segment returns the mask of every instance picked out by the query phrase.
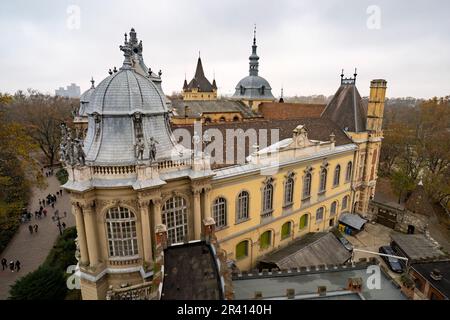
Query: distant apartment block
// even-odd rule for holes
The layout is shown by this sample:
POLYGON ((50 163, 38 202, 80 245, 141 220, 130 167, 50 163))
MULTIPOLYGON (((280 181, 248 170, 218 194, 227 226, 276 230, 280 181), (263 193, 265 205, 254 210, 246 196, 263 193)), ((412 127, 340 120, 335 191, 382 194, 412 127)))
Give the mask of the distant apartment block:
POLYGON ((55 95, 58 96, 70 98, 79 98, 81 94, 81 90, 79 86, 78 86, 74 83, 73 83, 65 89, 64 87, 60 87, 60 88, 55 90, 55 95))

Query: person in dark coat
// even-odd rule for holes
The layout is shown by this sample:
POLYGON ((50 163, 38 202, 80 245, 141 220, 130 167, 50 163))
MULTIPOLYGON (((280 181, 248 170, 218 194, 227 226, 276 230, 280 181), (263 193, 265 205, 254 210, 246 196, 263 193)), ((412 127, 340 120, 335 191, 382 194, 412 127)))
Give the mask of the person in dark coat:
POLYGON ((38 225, 36 225, 38 224, 34 225, 34 232, 37 233, 38 231, 38 225))
POLYGON ((14 271, 15 264, 14 261, 10 261, 9 265, 11 272, 15 272, 14 271))
POLYGON ((18 273, 20 271, 21 265, 20 261, 18 259, 15 263, 15 267, 18 273))
POLYGON ((3 272, 8 266, 6 257, 5 259, 4 257, 1 261, 2 267, 3 272))
POLYGON ((30 225, 28 227, 30 234, 33 234, 33 227, 34 226, 30 225))

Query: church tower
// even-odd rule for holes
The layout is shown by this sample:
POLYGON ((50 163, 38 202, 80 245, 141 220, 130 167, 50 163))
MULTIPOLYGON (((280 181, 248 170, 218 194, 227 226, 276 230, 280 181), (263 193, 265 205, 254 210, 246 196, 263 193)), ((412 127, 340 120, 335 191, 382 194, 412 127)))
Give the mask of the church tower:
POLYGON ((213 79, 212 85, 206 77, 204 73, 201 57, 199 56, 196 69, 195 76, 188 84, 186 78, 183 86, 183 99, 186 101, 190 101, 194 100, 198 101, 211 100, 217 100, 217 85, 215 79, 213 79))

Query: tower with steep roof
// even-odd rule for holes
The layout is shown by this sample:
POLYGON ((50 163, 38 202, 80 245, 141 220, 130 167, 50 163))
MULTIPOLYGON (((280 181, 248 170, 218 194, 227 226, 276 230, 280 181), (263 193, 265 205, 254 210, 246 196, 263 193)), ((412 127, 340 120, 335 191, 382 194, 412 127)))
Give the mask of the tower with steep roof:
POLYGON ((199 56, 195 73, 194 77, 188 84, 186 78, 183 86, 183 99, 187 101, 191 101, 195 100, 199 101, 210 100, 217 100, 217 86, 215 78, 212 83, 207 79, 204 73, 202 62, 200 55, 199 56))

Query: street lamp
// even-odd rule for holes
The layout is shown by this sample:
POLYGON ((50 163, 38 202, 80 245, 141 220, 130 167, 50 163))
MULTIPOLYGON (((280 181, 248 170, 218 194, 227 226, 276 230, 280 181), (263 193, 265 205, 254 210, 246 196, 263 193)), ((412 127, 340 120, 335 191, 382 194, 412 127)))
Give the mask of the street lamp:
POLYGON ((66 217, 66 213, 64 213, 64 217, 59 216, 59 210, 56 210, 52 219, 55 222, 57 222, 57 224, 59 231, 60 235, 64 234, 63 233, 63 225, 61 224, 61 220, 66 217))

